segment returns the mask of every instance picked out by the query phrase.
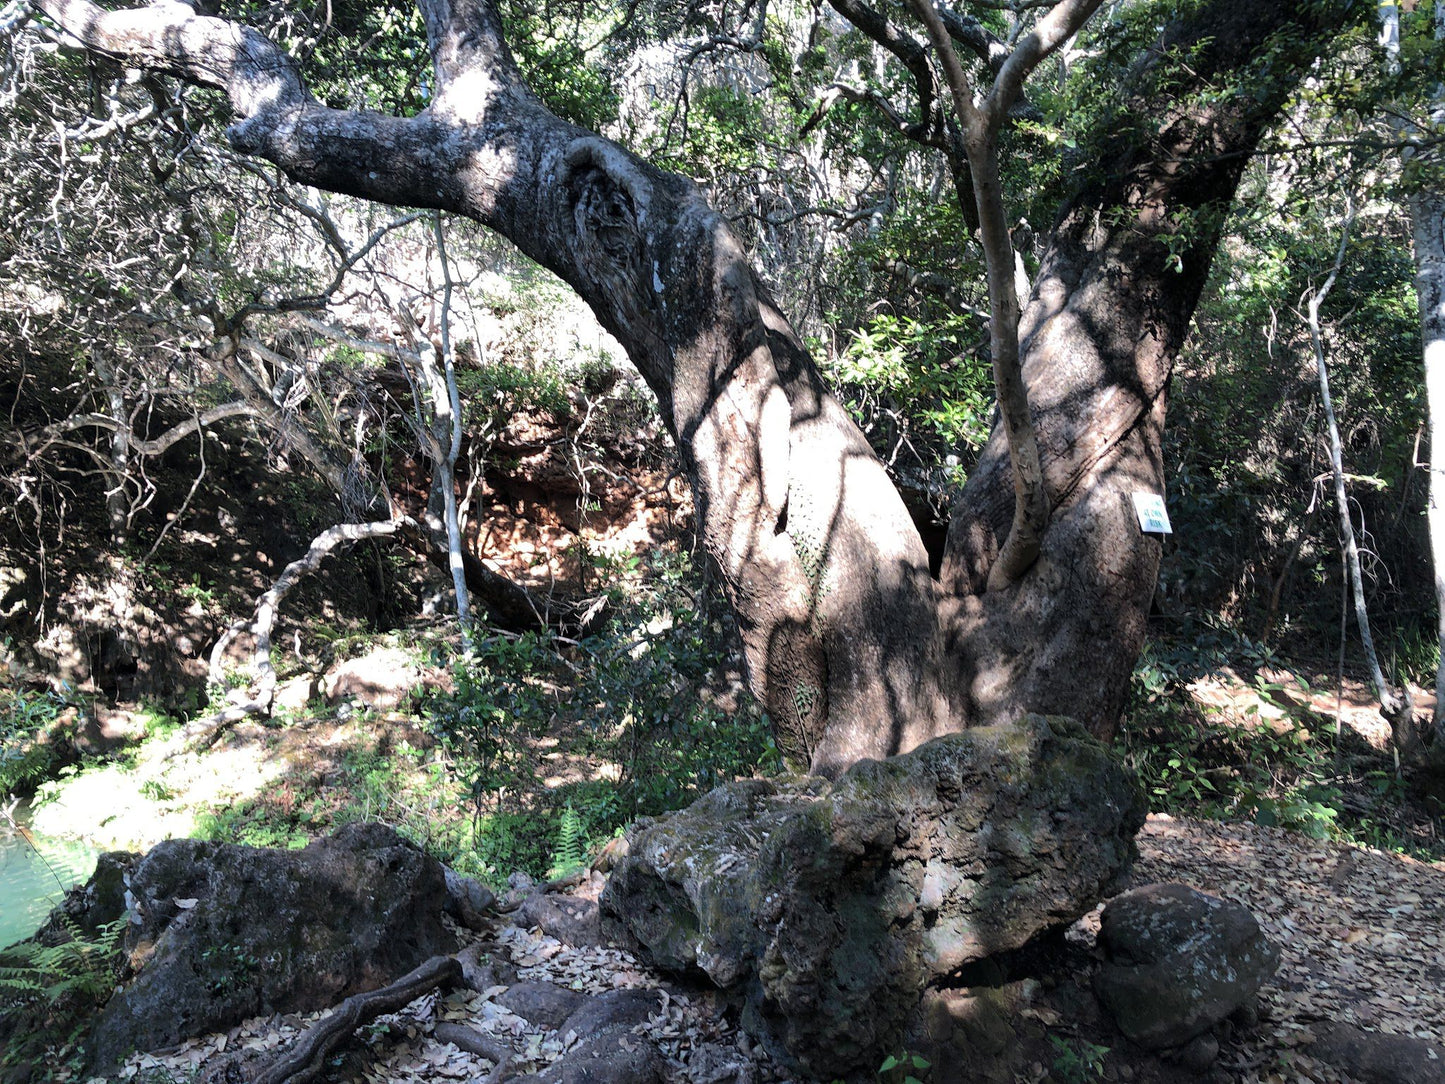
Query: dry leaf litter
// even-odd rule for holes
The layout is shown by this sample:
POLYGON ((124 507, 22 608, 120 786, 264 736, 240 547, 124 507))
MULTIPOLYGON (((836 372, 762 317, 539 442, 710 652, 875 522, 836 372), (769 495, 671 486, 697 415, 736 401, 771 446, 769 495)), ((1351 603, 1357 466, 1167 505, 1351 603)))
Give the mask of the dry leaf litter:
MULTIPOLYGON (((1153 815, 1137 838, 1141 855, 1131 883, 1181 881, 1245 905, 1282 950, 1279 971, 1262 995, 1261 1020, 1255 1032, 1227 1045, 1213 1077, 1250 1084, 1353 1084, 1350 1078, 1304 1052, 1322 1026, 1340 1020, 1374 1031, 1438 1040, 1445 1036, 1445 867, 1373 850, 1320 841, 1275 829, 1153 815)), ((693 1071, 694 1054, 703 1048, 735 1050, 755 1084, 790 1079, 724 1017, 720 1001, 705 991, 682 992, 625 952, 612 948, 577 948, 533 930, 500 924, 486 940, 486 950, 517 968, 519 982, 545 981, 590 994, 625 988, 660 989, 660 1008, 642 1028, 668 1061, 671 1079, 687 1084, 714 1079, 715 1068, 693 1071)), ((484 1084, 493 1073, 492 1062, 432 1037, 437 1022, 461 1022, 499 1039, 519 1052, 512 1065, 518 1073, 543 1069, 585 1037, 542 1030, 494 1001, 507 985, 480 991, 435 992, 361 1030, 365 1068, 327 1078, 337 1084, 411 1084, 453 1081, 484 1084)), ((323 1013, 256 1018, 223 1033, 197 1039, 162 1054, 133 1057, 112 1080, 145 1080, 157 1068, 174 1080, 191 1079, 199 1065, 231 1049, 282 1050, 323 1013)), ((1077 925, 1075 934, 1092 938, 1098 927, 1098 909, 1077 925)), ((1047 1081, 1050 1071, 1036 1064, 1028 1076, 1047 1081)), ((1125 1068, 1116 1079, 1132 1078, 1125 1068)))

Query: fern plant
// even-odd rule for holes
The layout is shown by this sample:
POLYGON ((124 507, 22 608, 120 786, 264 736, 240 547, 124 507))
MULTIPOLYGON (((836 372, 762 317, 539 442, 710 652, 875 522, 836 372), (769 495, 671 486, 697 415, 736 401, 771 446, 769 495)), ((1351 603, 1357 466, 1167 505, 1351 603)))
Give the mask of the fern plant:
POLYGON ((0 961, 0 999, 12 1003, 42 999, 52 1005, 69 995, 97 1001, 110 993, 117 977, 117 960, 120 941, 129 917, 125 915, 98 928, 94 937, 88 936, 64 910, 56 912, 67 938, 52 946, 33 941, 19 943, 6 950, 0 961))
POLYGON ((564 877, 581 868, 586 862, 586 826, 583 818, 569 802, 563 809, 559 821, 557 844, 553 852, 549 878, 564 877))

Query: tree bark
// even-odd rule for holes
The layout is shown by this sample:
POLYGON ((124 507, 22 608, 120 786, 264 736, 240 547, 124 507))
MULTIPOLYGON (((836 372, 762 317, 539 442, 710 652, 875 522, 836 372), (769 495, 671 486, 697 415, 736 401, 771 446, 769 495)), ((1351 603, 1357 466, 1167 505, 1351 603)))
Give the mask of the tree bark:
POLYGON ((1130 490, 1164 490, 1160 449, 1166 379, 1191 317, 1246 156, 1321 42, 1321 19, 1338 19, 1342 6, 1214 0, 1167 29, 1127 94, 1104 161, 1113 167, 1067 203, 1020 327, 1022 375, 1034 411, 1046 496, 1054 510, 1032 567, 1006 589, 983 593, 1017 503, 1005 441, 997 432, 957 505, 940 585, 899 494, 748 263, 734 234, 694 185, 550 114, 524 85, 489 0, 421 0, 437 78, 431 106, 411 119, 329 109, 310 98, 291 59, 259 34, 172 2, 108 12, 84 0, 38 0, 38 6, 92 50, 225 91, 238 118, 228 134, 236 149, 271 160, 299 182, 364 198, 464 214, 501 233, 577 289, 653 389, 695 492, 700 535, 737 615, 753 690, 773 719, 781 745, 830 775, 863 757, 889 755, 965 725, 1034 710, 1074 713, 1104 734, 1116 721, 1140 642, 1160 547, 1133 523, 1130 490), (1170 91, 1211 93, 1172 108, 1151 95, 1147 76, 1178 49, 1190 57, 1170 91), (1267 55, 1275 73, 1247 92, 1213 92, 1267 55))
POLYGON ((1323 284, 1308 293, 1307 318, 1315 358, 1322 405, 1325 417, 1342 552, 1352 593, 1354 613, 1372 683, 1384 715, 1395 725, 1396 747, 1408 753, 1413 738, 1412 719, 1400 719, 1401 705, 1384 678, 1376 650, 1367 611, 1359 549, 1351 515, 1345 481, 1342 446, 1330 389, 1327 361, 1321 332, 1319 311, 1335 282, 1343 262, 1354 217, 1352 206, 1342 226, 1342 234, 1336 258, 1323 284))
POLYGON ((1020 327, 1023 373, 1038 435, 1051 517, 1036 564, 1011 590, 984 593, 988 573, 1012 520, 1013 498, 1004 443, 996 430, 953 510, 941 577, 944 591, 960 600, 955 634, 966 646, 953 653, 970 719, 1007 719, 1027 710, 1073 714, 1100 736, 1112 735, 1127 695, 1128 676, 1140 650, 1162 543, 1140 531, 1130 499, 1134 491, 1166 493, 1161 447, 1169 375, 1187 332, 1244 165, 1298 79, 1345 14, 1342 6, 1218 0, 1173 20, 1130 72, 1116 112, 1102 121, 1110 132, 1086 152, 1102 164, 1064 206, 1051 234, 1020 327), (1158 88, 1170 54, 1190 57, 1164 92, 1158 88), (1237 86, 1230 94, 1212 92, 1218 85, 1237 86), (1267 57, 1273 76, 1257 74, 1267 57))
POLYGON ((306 554, 288 564, 279 577, 257 602, 253 618, 238 620, 228 627, 212 648, 209 663, 210 683, 217 687, 223 683, 226 651, 242 631, 249 631, 254 637, 251 664, 255 677, 253 694, 215 714, 190 723, 184 732, 188 748, 209 745, 229 726, 251 715, 269 715, 273 704, 277 679, 271 656, 272 638, 282 600, 305 576, 316 570, 337 547, 363 540, 395 534, 407 521, 401 520, 382 520, 358 524, 338 524, 324 530, 313 539, 306 554))
POLYGON ((1445 196, 1433 192, 1417 194, 1410 203, 1416 267, 1416 285, 1421 315, 1429 438, 1428 530, 1433 563, 1441 662, 1437 667, 1435 689, 1436 700, 1432 723, 1435 748, 1445 750, 1445 196))
MULTIPOLYGON (((1415 282, 1420 312, 1429 437, 1427 519, 1437 610, 1437 645, 1439 649, 1435 683, 1435 704, 1431 726, 1435 754, 1445 751, 1445 195, 1438 184, 1428 184, 1411 195, 1408 202, 1416 273, 1415 282)), ((1391 72, 1400 70, 1400 4, 1392 0, 1380 2, 1381 40, 1391 72)), ((1425 131, 1445 125, 1445 85, 1437 84, 1431 89, 1426 106, 1429 118, 1425 131)), ((1398 135, 1408 139, 1417 126, 1407 113, 1396 110, 1390 123, 1398 135)), ((1437 0, 1434 6, 1434 36, 1438 46, 1445 43, 1445 4, 1437 0)), ((1414 155, 1408 151, 1401 155, 1407 167, 1414 155)), ((1425 153, 1438 159, 1438 148, 1425 153)))

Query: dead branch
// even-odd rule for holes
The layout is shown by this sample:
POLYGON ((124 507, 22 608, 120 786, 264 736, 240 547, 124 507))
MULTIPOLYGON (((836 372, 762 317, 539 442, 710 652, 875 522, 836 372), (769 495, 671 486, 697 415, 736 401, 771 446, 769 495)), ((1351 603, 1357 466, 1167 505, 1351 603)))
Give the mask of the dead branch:
POLYGON ((207 747, 230 725, 251 715, 270 714, 277 678, 271 662, 272 635, 282 599, 306 575, 316 570, 327 556, 339 546, 370 538, 392 535, 404 525, 415 524, 407 517, 365 523, 335 525, 315 536, 305 555, 289 564, 271 587, 258 601, 253 617, 232 622, 213 647, 210 660, 210 681, 217 686, 223 681, 222 666, 226 651, 240 633, 248 628, 255 638, 251 666, 257 678, 251 698, 191 724, 182 732, 189 748, 207 747))
POLYGON ((435 956, 387 987, 349 997, 329 1015, 311 1026, 288 1052, 273 1061, 254 1078, 253 1084, 306 1084, 322 1072, 331 1053, 349 1039, 356 1029, 382 1015, 400 1010, 412 1001, 435 989, 459 985, 462 980, 462 966, 454 956, 435 956))

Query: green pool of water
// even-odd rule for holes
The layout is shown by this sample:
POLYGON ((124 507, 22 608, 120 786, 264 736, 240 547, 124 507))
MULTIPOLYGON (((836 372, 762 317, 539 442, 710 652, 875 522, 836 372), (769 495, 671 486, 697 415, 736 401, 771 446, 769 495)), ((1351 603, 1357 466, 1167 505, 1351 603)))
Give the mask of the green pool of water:
MULTIPOLYGON (((4 817, 0 815, 0 946, 6 946, 33 934, 68 888, 87 879, 94 870, 96 853, 81 842, 31 835, 29 840, 4 817)), ((22 826, 28 825, 28 808, 22 804, 11 812, 16 824, 22 826)))

